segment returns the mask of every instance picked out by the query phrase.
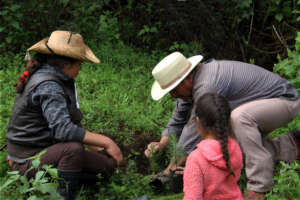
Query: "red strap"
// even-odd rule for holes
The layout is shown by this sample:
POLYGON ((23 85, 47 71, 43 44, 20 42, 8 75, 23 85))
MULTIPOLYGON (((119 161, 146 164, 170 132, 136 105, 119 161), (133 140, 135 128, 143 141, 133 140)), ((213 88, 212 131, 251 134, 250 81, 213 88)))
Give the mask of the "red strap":
POLYGON ((20 76, 19 80, 20 82, 24 82, 26 77, 29 77, 30 75, 31 74, 27 71, 24 71, 20 76))
POLYGON ((23 73, 25 77, 28 77, 30 75, 28 71, 24 71, 23 73))

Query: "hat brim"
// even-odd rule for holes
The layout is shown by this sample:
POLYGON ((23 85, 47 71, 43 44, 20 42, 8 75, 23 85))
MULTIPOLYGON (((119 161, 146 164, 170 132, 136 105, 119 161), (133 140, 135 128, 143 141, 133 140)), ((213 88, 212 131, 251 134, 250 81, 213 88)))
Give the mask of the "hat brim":
MULTIPOLYGON (((89 47, 85 45, 85 54, 83 55, 79 55, 74 53, 74 52, 62 50, 60 49, 54 49, 52 46, 53 51, 58 55, 69 57, 82 61, 96 63, 100 63, 100 61, 93 53, 89 47)), ((49 38, 50 37, 47 37, 38 42, 26 50, 29 51, 33 51, 44 54, 52 54, 52 52, 47 48, 45 44, 49 38)))
POLYGON ((187 77, 190 73, 197 65, 203 58, 203 56, 202 55, 198 55, 196 56, 195 56, 188 58, 188 60, 191 64, 191 66, 189 70, 179 79, 171 85, 165 89, 162 89, 157 81, 154 82, 152 86, 151 93, 152 99, 154 100, 158 100, 162 98, 162 97, 168 93, 182 82, 183 79, 187 77))

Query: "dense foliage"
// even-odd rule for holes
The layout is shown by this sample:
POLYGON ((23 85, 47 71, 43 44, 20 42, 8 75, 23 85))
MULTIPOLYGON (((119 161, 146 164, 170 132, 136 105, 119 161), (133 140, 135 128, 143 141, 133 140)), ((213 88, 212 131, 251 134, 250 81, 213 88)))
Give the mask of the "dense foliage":
MULTIPOLYGON (((187 57, 199 53, 207 58, 234 59, 252 62, 272 70, 275 62, 274 70, 288 79, 300 90, 300 44, 299 9, 300 1, 288 0, 271 0, 267 1, 249 0, 218 0, 167 0, 163 1, 133 0, 121 1, 111 0, 81 1, 57 0, 33 1, 0 1, 0 146, 6 142, 5 134, 16 94, 13 86, 19 75, 24 69, 24 57, 26 48, 48 35, 52 30, 61 29, 76 31, 82 34, 88 44, 101 61, 99 65, 85 63, 77 81, 78 92, 81 109, 84 114, 83 126, 90 131, 105 134, 115 139, 124 153, 126 166, 117 171, 108 183, 98 183, 94 188, 86 187, 82 188, 79 195, 81 199, 126 199, 138 197, 144 194, 155 199, 181 199, 182 195, 167 194, 155 195, 148 184, 152 174, 163 169, 169 160, 158 156, 149 161, 143 155, 143 151, 149 141, 158 140, 161 132, 170 117, 175 102, 168 97, 154 103, 150 96, 150 91, 153 80, 151 70, 159 60, 172 51, 181 50, 187 57)), ((55 170, 50 165, 43 168, 53 175, 51 180, 41 172, 32 180, 28 180, 14 172, 7 173, 6 150, 0 152, 0 199, 44 199, 49 199, 55 195, 55 170)), ((268 195, 268 199, 299 199, 299 169, 299 161, 291 164, 282 163, 278 164, 275 173, 275 187, 268 195)), ((275 131, 272 136, 276 136, 296 128, 300 129, 300 115, 287 126, 275 131)), ((167 154, 176 155, 175 141, 167 154)), ((246 180, 244 174, 239 182, 244 191, 246 180)))
POLYGON ((189 55, 199 53, 203 54, 209 57, 233 59, 249 61, 254 59, 256 63, 271 70, 278 54, 285 58, 287 54, 287 48, 294 49, 294 38, 300 27, 297 18, 300 4, 295 0, 270 0, 266 1, 252 0, 170 0, 159 1, 139 0, 128 0, 124 1, 110 0, 80 1, 58 0, 53 1, 47 0, 41 1, 37 0, 27 1, 23 0, 1 1, 0 20, 0 52, 20 52, 39 39, 48 35, 50 31, 57 29, 65 29, 80 32, 86 38, 98 38, 107 41, 121 40, 127 44, 135 46, 151 52, 161 50, 178 49, 189 55))

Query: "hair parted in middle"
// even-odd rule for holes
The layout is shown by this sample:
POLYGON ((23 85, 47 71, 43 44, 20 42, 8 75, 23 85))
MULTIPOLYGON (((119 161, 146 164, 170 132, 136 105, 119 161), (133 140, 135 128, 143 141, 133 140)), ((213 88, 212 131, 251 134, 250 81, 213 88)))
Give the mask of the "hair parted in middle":
POLYGON ((229 103, 227 99, 222 95, 214 93, 207 93, 200 97, 201 98, 197 101, 196 108, 196 115, 199 119, 205 131, 210 131, 215 134, 216 139, 218 140, 221 146, 221 150, 228 169, 230 175, 235 175, 231 167, 229 154, 228 151, 228 136, 233 136, 233 132, 231 128, 230 116, 231 112, 231 108, 229 103))

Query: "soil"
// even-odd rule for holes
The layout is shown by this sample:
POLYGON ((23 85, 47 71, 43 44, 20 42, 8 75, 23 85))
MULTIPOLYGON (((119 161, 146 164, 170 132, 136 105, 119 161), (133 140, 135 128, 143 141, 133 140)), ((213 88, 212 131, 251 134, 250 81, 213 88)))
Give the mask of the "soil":
POLYGON ((134 143, 128 145, 120 144, 119 146, 123 154, 124 160, 123 165, 122 163, 121 169, 125 170, 128 163, 128 159, 129 157, 136 162, 137 170, 139 173, 144 174, 149 174, 150 172, 150 166, 148 158, 145 157, 144 152, 146 148, 149 143, 155 141, 159 141, 159 138, 150 133, 144 133, 137 131, 136 131, 132 137, 134 138, 134 143))

